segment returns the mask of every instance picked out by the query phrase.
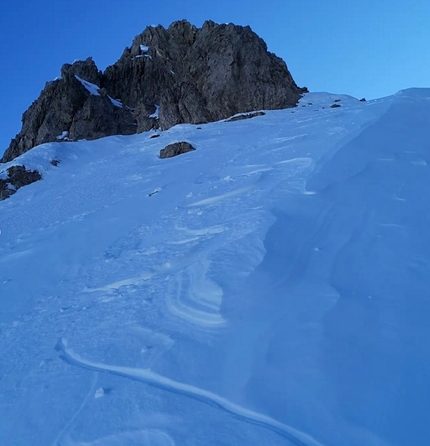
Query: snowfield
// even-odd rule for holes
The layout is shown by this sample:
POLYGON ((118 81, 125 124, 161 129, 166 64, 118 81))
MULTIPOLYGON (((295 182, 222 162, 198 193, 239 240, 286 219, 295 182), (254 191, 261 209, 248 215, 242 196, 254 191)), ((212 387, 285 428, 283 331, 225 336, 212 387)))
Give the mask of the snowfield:
POLYGON ((0 175, 14 163, 41 171, 43 180, 24 187, 0 206, 0 446, 429 446, 430 398, 430 89, 410 89, 380 100, 361 102, 349 96, 320 93, 305 94, 297 108, 275 111, 247 120, 196 125, 178 125, 151 140, 153 132, 88 141, 52 143, 39 146, 0 168, 0 175), (159 159, 159 150, 176 141, 188 141, 198 150, 169 159, 159 159))

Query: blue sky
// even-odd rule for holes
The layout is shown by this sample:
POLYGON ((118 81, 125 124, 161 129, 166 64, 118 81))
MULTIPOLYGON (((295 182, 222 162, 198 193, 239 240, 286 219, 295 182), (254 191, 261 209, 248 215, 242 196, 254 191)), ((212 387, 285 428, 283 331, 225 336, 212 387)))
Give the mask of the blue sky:
POLYGON ((256 1, 219 0, 215 2, 187 1, 144 2, 135 0, 73 1, 66 0, 29 2, 25 0, 3 0, 0 9, 0 35, 1 55, 0 59, 2 114, 0 121, 0 153, 20 129, 21 115, 37 97, 47 81, 57 77, 63 63, 92 56, 99 68, 103 69, 117 60, 125 47, 130 45, 133 37, 143 31, 146 26, 160 24, 167 26, 174 20, 186 19, 199 27, 207 19, 249 26, 266 41, 270 50, 285 60, 296 82, 301 86, 306 86, 312 91, 327 91, 369 98, 382 97, 408 87, 430 87, 430 29, 428 22, 430 15, 430 2, 426 0, 362 0, 358 2, 339 0, 278 0, 256 1))

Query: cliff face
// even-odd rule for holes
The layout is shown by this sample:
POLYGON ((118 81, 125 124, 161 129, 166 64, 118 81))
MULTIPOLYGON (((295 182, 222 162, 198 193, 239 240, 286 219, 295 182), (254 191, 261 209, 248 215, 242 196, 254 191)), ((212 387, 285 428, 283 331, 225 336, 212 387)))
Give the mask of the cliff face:
POLYGON ((100 84, 102 76, 91 58, 84 61, 77 62, 72 65, 65 64, 61 70, 61 78, 47 83, 39 97, 24 114, 22 120, 22 131, 12 140, 1 161, 7 162, 36 146, 43 143, 55 141, 85 139, 94 139, 113 134, 131 134, 136 132, 135 120, 132 111, 115 103, 103 89, 98 89, 96 83, 100 84))
POLYGON ((297 87, 284 61, 267 51, 267 45, 250 28, 232 25, 218 25, 211 21, 205 22, 202 28, 197 28, 186 21, 174 22, 167 30, 161 26, 149 27, 135 38, 130 48, 126 48, 119 60, 102 73, 97 68, 91 58, 62 67, 60 79, 47 83, 40 96, 23 115, 21 132, 12 141, 1 161, 7 162, 41 143, 64 140, 92 139, 115 134, 130 134, 156 128, 166 129, 180 123, 202 123, 223 119, 237 113, 261 109, 277 109, 295 106, 301 94, 307 90, 297 87))

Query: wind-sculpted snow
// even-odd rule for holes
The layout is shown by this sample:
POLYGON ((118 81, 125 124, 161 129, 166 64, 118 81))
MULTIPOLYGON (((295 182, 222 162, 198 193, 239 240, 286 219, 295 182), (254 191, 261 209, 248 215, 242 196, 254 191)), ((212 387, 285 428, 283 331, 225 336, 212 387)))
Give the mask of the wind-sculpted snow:
POLYGON ((428 371, 430 367, 429 329, 430 243, 428 228, 430 91, 409 90, 381 100, 364 102, 343 95, 307 94, 294 110, 268 111, 257 119, 173 127, 156 138, 150 133, 91 141, 52 143, 35 148, 15 161, 41 173, 43 180, 20 189, 0 205, 0 445, 12 446, 152 445, 281 446, 295 445, 354 446, 429 446, 427 424, 430 402, 428 371), (169 143, 188 140, 197 150, 174 158, 159 159, 159 151, 169 143), (67 339, 78 355, 62 343, 54 350, 57 339, 67 339))
POLYGON ((217 395, 202 389, 183 383, 177 382, 146 369, 136 369, 125 367, 120 367, 97 363, 83 359, 72 350, 67 348, 67 342, 61 339, 57 344, 56 348, 60 353, 60 357, 69 364, 91 370, 110 373, 151 385, 177 394, 192 398, 220 409, 246 422, 260 426, 272 431, 288 440, 293 444, 299 446, 318 446, 321 445, 307 435, 304 434, 271 418, 239 406, 217 395))

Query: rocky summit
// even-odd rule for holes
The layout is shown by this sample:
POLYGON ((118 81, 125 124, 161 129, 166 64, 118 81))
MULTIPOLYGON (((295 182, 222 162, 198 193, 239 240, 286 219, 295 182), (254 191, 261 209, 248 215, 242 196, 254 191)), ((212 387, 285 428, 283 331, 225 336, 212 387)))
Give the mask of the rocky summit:
POLYGON ((163 26, 149 27, 141 34, 136 36, 130 48, 126 48, 118 61, 101 73, 91 58, 62 66, 60 78, 47 83, 39 97, 23 115, 21 131, 11 142, 0 162, 7 162, 38 145, 47 142, 97 138, 117 134, 134 134, 155 128, 166 129, 181 123, 204 123, 224 119, 236 114, 264 109, 280 109, 295 106, 302 93, 308 90, 296 85, 284 61, 268 51, 265 42, 249 28, 230 24, 218 24, 207 20, 200 29, 184 20, 172 23, 166 30, 163 26))

